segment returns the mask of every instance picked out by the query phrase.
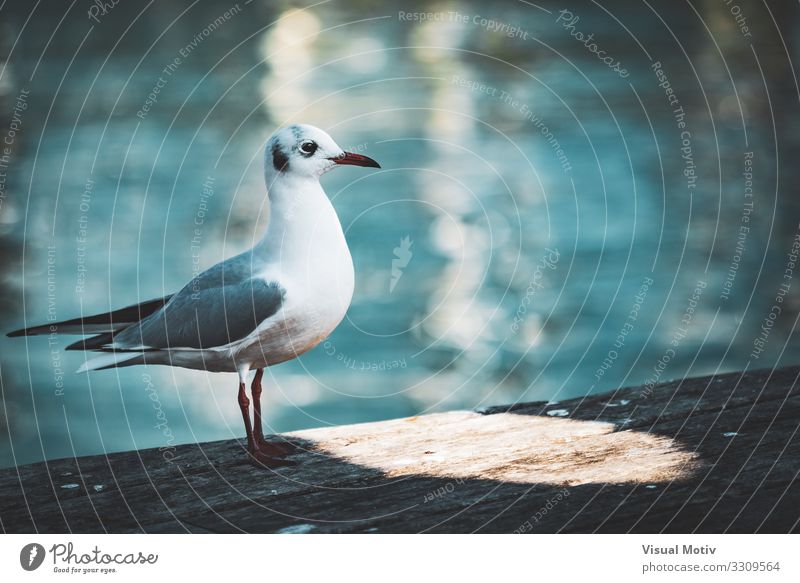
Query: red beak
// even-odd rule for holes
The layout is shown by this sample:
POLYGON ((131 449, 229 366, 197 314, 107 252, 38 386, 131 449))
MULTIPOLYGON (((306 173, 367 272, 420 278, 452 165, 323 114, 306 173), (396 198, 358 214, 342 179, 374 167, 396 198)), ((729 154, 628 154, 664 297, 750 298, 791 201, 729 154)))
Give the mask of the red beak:
POLYGON ((352 165, 366 167, 381 168, 379 164, 374 160, 366 156, 361 155, 349 152, 343 152, 345 153, 341 156, 329 159, 340 165, 352 165))

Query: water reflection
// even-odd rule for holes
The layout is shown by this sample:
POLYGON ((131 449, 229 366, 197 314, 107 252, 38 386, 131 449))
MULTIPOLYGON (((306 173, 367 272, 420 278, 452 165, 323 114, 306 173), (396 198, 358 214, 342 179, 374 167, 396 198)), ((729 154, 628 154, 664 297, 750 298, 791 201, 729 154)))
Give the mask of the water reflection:
MULTIPOLYGON (((4 132, 19 91, 31 90, 30 105, 14 147, 0 215, 3 327, 46 319, 50 305, 60 319, 125 305, 174 291, 198 269, 250 246, 266 225, 260 146, 276 126, 301 120, 326 128, 342 144, 380 160, 385 170, 367 175, 341 170, 323 179, 347 233, 357 271, 356 294, 347 319, 325 344, 298 360, 270 370, 265 404, 270 430, 279 431, 526 400, 554 400, 655 380, 790 362, 799 287, 790 287, 760 357, 752 357, 754 343, 776 299, 797 223, 797 205, 791 198, 798 144, 788 130, 797 115, 797 91, 781 39, 765 9, 752 7, 753 38, 744 37, 723 4, 702 5, 702 22, 690 7, 671 7, 668 15, 620 2, 580 9, 580 30, 590 32, 632 72, 624 81, 555 21, 559 7, 544 3, 490 7, 469 1, 419 5, 424 13, 458 13, 438 20, 403 19, 408 3, 373 6, 351 0, 301 9, 296 4, 252 2, 197 41, 192 41, 226 10, 209 6, 186 8, 167 1, 149 10, 119 5, 90 31, 84 14, 69 14, 48 48, 44 46, 61 16, 36 17, 23 29, 29 6, 20 2, 5 8, 0 86, 4 132), (688 190, 677 119, 652 66, 658 60, 687 114, 698 187, 688 190), (744 223, 744 158, 752 151, 753 212, 744 223), (512 38, 472 19, 477 16, 515 25, 529 36, 512 38), (181 57, 149 111, 137 116, 168 64, 181 57), (749 229, 744 248, 736 248, 743 225, 749 229), (48 274, 48 249, 56 259, 48 274)), ((0 360, 4 410, 0 466, 65 455, 165 445, 164 422, 175 442, 229 438, 241 433, 231 376, 153 367, 73 375, 83 356, 61 351, 66 339, 1 340, 0 360)), ((770 7, 782 24, 795 21, 795 7, 770 7)))

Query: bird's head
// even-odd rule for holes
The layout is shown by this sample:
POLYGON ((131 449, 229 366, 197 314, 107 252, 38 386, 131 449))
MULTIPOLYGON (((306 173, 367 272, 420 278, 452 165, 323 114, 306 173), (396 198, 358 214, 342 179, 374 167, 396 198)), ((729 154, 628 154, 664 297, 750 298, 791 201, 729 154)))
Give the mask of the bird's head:
POLYGON ((305 124, 295 124, 282 129, 275 133, 266 144, 265 159, 265 168, 267 177, 284 176, 303 178, 317 178, 339 165, 351 165, 380 168, 379 164, 369 157, 344 151, 327 133, 317 127, 305 124))

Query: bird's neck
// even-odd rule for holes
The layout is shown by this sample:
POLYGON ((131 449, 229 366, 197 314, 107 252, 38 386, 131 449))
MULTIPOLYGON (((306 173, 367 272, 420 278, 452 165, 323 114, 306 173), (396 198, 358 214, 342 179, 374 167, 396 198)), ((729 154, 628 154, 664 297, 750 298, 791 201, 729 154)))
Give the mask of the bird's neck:
POLYGON ((278 176, 268 183, 269 197, 269 220, 266 232, 254 251, 266 260, 284 263, 300 258, 313 256, 312 250, 344 244, 344 238, 339 220, 333 207, 317 178, 300 178, 288 176, 278 176))

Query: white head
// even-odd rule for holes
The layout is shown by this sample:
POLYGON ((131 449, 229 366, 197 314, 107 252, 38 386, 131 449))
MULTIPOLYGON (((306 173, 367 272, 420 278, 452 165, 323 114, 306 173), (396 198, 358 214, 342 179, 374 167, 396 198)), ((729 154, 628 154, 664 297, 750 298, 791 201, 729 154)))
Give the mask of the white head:
POLYGON ((265 153, 265 174, 268 185, 276 178, 285 177, 318 179, 321 175, 340 165, 353 165, 380 168, 379 164, 370 158, 347 152, 340 148, 328 134, 317 127, 305 124, 295 124, 279 130, 267 141, 265 153))

